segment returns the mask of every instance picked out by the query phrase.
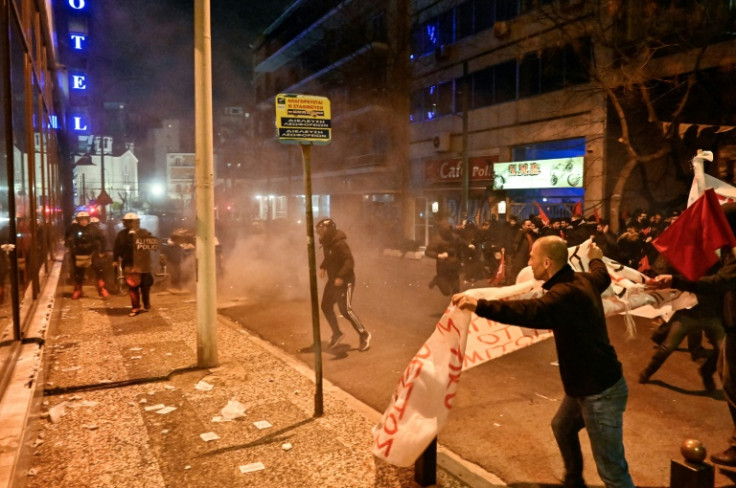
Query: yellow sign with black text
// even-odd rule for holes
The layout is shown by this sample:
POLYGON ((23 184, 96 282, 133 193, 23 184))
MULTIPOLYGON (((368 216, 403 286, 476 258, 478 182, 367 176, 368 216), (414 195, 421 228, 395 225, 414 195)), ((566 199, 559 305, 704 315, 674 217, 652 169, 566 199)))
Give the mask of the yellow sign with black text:
POLYGON ((331 140, 331 117, 330 102, 327 97, 297 94, 278 94, 275 98, 276 128, 280 142, 290 143, 307 142, 315 144, 328 144, 331 140))

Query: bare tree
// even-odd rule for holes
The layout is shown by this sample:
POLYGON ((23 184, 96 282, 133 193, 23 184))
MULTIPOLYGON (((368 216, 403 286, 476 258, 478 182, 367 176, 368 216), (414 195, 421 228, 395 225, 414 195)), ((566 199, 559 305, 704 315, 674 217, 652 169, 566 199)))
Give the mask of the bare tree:
MULTIPOLYGON (((634 173, 641 178, 642 192, 650 201, 656 197, 646 170, 656 165, 664 165, 684 182, 689 178, 682 164, 690 158, 682 152, 694 150, 683 146, 677 126, 693 114, 693 95, 695 87, 700 83, 702 70, 719 65, 714 50, 733 21, 727 3, 714 0, 695 0, 688 2, 645 0, 601 0, 590 2, 574 2, 580 7, 571 7, 571 2, 561 0, 538 8, 539 20, 554 25, 575 47, 580 59, 587 66, 592 83, 605 93, 611 113, 615 115, 617 137, 609 140, 609 155, 618 154, 623 161, 612 185, 608 202, 612 229, 618 229, 624 192, 634 173), (594 56, 584 49, 585 44, 576 41, 587 37, 594 48, 594 56)), ((718 117, 715 113, 708 123, 719 124, 718 117)))

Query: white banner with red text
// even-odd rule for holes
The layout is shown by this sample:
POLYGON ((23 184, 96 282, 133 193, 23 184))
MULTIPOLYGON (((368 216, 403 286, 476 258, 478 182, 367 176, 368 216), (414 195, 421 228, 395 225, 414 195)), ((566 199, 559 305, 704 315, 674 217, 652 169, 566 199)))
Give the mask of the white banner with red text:
MULTIPOLYGON (((373 428, 372 454, 396 466, 411 466, 441 430, 449 414, 462 371, 551 337, 551 331, 512 326, 485 319, 461 310, 449 305, 432 334, 412 359, 400 378, 381 421, 373 428)), ((668 319, 676 309, 693 307, 697 302, 693 294, 672 290, 648 291, 644 289, 645 275, 604 257, 613 284, 602 294, 606 316, 622 313, 635 313, 641 311, 641 315, 650 318, 658 315, 668 319)), ((535 281, 532 276, 530 281, 522 281, 512 286, 467 290, 467 294, 486 299, 522 299, 542 296, 541 281, 535 281)), ((588 271, 587 251, 591 240, 569 250, 570 264, 577 271, 588 271)))

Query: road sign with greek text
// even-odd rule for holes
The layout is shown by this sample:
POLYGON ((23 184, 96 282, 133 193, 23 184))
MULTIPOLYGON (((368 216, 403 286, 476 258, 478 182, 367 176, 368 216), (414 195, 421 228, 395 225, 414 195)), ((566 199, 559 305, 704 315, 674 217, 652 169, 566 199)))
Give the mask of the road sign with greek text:
POLYGON ((276 128, 280 142, 290 143, 307 142, 314 144, 328 144, 331 140, 331 121, 330 100, 325 97, 297 94, 278 94, 275 98, 276 128))

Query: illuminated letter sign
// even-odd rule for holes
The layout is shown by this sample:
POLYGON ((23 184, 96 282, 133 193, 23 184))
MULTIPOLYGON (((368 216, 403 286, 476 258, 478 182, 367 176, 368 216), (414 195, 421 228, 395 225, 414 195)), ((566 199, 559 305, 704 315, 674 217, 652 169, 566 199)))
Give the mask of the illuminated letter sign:
POLYGON ((85 90, 87 89, 86 80, 86 76, 82 75, 72 75, 73 82, 72 84, 72 88, 78 90, 85 90))
POLYGON ((77 131, 85 131, 89 128, 88 127, 85 122, 84 124, 81 116, 75 116, 73 117, 74 121, 74 130, 77 131))
POLYGON ((86 36, 81 34, 70 34, 71 39, 75 50, 81 50, 84 48, 83 44, 86 40, 86 36))
POLYGON ((69 0, 69 5, 73 8, 77 10, 81 10, 85 8, 86 4, 85 0, 69 0))

